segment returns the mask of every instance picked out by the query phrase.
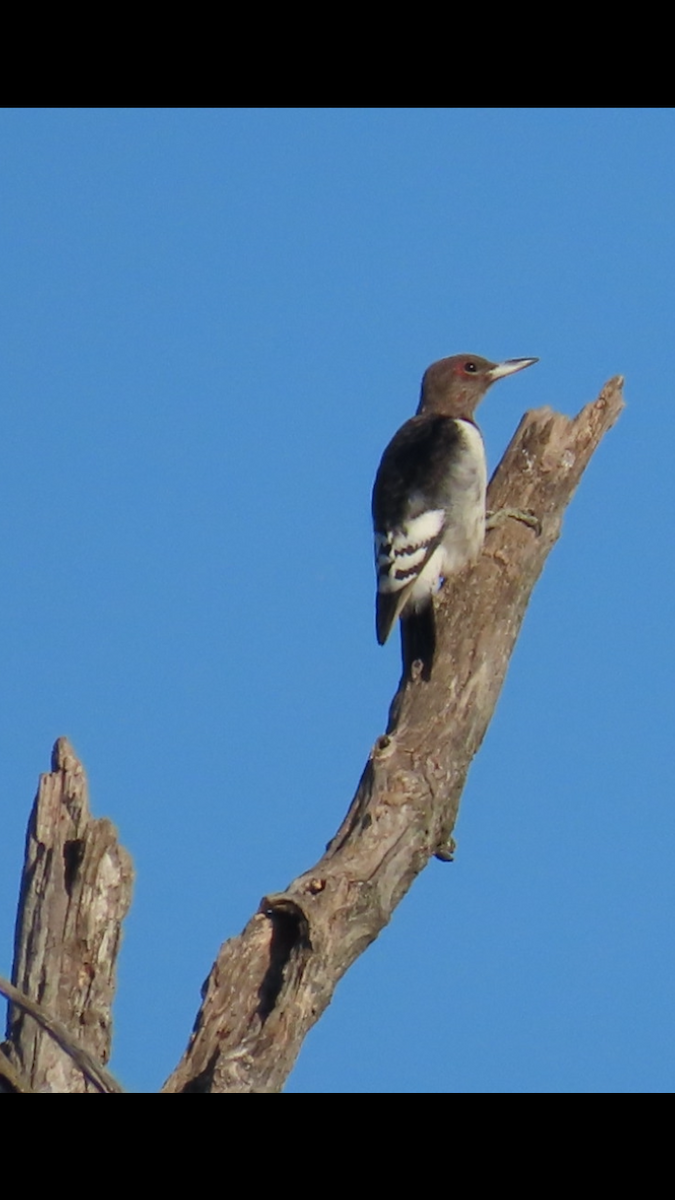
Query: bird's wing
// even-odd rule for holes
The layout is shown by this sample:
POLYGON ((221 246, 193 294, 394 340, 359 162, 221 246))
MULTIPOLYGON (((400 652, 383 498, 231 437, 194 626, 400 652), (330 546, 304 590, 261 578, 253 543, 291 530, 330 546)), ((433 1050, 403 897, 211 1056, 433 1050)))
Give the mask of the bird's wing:
POLYGON ((376 630, 379 643, 384 644, 408 600, 417 580, 442 540, 445 527, 446 513, 443 509, 427 511, 383 533, 375 533, 375 549, 377 580, 376 613, 376 630))

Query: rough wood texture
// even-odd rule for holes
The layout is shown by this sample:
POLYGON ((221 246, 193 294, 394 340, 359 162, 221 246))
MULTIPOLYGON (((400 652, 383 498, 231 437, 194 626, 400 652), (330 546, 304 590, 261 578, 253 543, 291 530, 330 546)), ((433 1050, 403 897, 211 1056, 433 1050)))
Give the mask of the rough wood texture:
POLYGON ((549 552, 560 533, 562 516, 595 449, 622 409, 622 378, 616 378, 573 420, 545 408, 525 415, 489 487, 488 506, 493 511, 509 507, 534 512, 540 525, 536 530, 511 516, 488 533, 482 559, 445 587, 438 603, 438 647, 431 680, 403 679, 392 705, 387 733, 376 742, 345 820, 318 863, 280 894, 267 897, 241 934, 224 944, 203 988, 203 1001, 185 1056, 162 1090, 169 1093, 277 1092, 297 1057, 303 1038, 331 1000, 336 983, 390 919, 394 908, 432 855, 450 857, 452 833, 468 768, 483 738, 500 691, 529 598, 549 552))
MULTIPOLYGON (((108 819, 96 820, 90 815, 85 771, 66 739, 61 737, 54 746, 51 773, 42 776, 29 823, 16 932, 13 983, 25 995, 39 1002, 54 1020, 63 1024, 73 1038, 101 1064, 109 1061, 116 962, 121 936, 121 923, 130 905, 133 877, 130 855, 118 843, 115 829, 108 819)), ((9 1012, 5 1054, 34 1091, 64 1093, 99 1091, 48 1032, 15 1004, 9 1012)))
MULTIPOLYGON (((108 1094, 124 1091, 117 1081, 89 1052, 86 1048, 76 1042, 69 1029, 61 1022, 52 1017, 43 1007, 16 988, 5 978, 0 976, 0 993, 25 1013, 34 1018, 41 1027, 48 1032, 58 1045, 66 1052, 88 1081, 94 1085, 96 1091, 108 1094)), ((33 1091, 28 1080, 7 1056, 3 1047, 0 1056, 0 1091, 29 1092, 33 1091)))

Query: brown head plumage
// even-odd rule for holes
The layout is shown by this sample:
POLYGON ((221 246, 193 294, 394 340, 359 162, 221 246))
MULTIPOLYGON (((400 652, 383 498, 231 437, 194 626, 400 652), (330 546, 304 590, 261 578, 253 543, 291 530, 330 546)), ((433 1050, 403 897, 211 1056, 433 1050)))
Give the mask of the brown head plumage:
POLYGON ((418 413, 437 413, 471 420, 477 406, 491 385, 497 380, 527 367, 537 362, 538 358, 521 358, 495 363, 476 355, 460 354, 439 360, 429 367, 423 377, 418 413))

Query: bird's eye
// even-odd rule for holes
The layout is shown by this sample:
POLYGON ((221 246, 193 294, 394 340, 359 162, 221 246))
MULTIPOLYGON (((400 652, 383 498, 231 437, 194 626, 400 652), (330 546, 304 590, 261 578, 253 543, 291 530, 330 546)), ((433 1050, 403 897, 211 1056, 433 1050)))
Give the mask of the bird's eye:
POLYGON ((473 361, 467 361, 464 365, 465 372, 470 373, 475 373, 477 370, 477 364, 473 361))

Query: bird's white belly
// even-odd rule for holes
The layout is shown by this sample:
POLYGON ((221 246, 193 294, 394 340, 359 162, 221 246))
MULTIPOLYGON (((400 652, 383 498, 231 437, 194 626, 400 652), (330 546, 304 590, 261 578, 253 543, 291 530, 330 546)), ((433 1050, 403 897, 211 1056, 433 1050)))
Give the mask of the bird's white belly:
POLYGON ((475 425, 467 421, 457 421, 461 425, 464 444, 463 451, 453 461, 448 474, 448 503, 445 512, 445 529, 441 543, 428 560, 411 589, 410 601, 413 606, 426 601, 430 593, 436 590, 441 580, 461 570, 466 564, 479 556, 485 537, 485 504, 487 481, 487 469, 483 441, 475 425))

